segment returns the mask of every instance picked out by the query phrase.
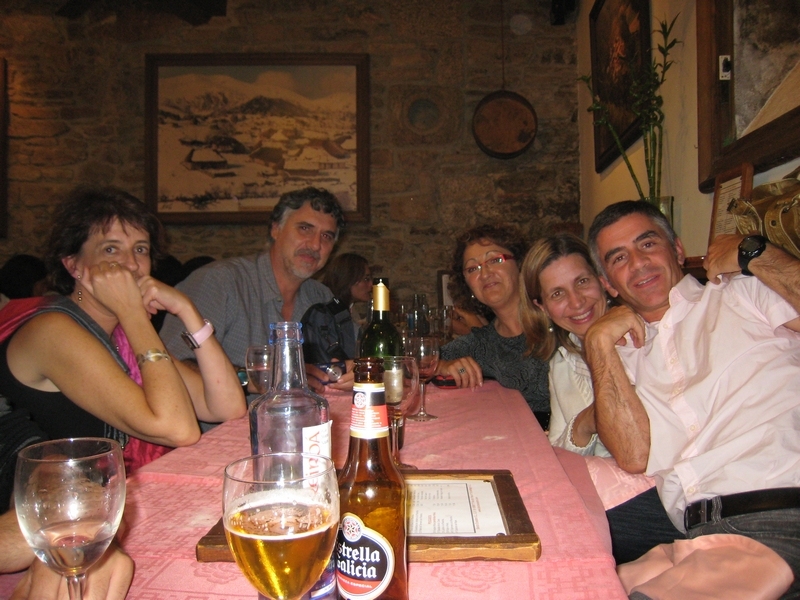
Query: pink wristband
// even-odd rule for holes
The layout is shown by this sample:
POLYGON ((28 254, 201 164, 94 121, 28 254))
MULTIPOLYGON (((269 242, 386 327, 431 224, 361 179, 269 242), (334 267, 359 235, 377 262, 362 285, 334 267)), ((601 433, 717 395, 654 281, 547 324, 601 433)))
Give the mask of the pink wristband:
POLYGON ((204 319, 205 325, 195 333, 190 333, 186 331, 183 332, 182 337, 190 349, 194 350, 200 347, 202 343, 206 341, 215 331, 214 327, 208 319, 204 319))

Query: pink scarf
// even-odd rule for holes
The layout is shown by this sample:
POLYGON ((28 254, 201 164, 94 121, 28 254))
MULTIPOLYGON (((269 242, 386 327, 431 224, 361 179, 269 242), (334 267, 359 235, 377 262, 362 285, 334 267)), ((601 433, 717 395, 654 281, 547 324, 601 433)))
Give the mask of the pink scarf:
MULTIPOLYGON (((142 466, 169 452, 172 448, 152 443, 131 436, 123 452, 127 476, 131 475, 142 466)), ((129 375, 138 385, 142 386, 142 377, 132 348, 122 328, 118 325, 111 334, 121 356, 129 368, 129 375)))

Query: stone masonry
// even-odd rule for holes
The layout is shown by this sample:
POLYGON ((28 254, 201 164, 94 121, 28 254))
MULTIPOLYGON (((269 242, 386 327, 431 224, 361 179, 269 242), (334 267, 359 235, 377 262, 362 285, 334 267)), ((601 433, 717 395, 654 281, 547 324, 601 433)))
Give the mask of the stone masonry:
MULTIPOLYGON (((436 271, 448 267, 454 239, 465 228, 488 222, 513 222, 532 238, 565 228, 580 232, 575 25, 550 26, 550 0, 321 0, 228 0, 226 17, 214 17, 207 25, 193 26, 171 15, 142 12, 135 7, 154 3, 102 2, 74 22, 54 15, 64 0, 11 0, 0 6, 0 55, 7 60, 9 113, 8 170, 9 236, 0 242, 0 263, 19 251, 41 255, 55 199, 79 184, 116 185, 142 198, 145 185, 145 55, 152 53, 281 52, 366 53, 370 55, 371 115, 371 221, 350 226, 336 249, 364 254, 381 274, 389 275, 394 299, 405 301, 417 290, 436 302, 436 271), (478 148, 471 134, 472 113, 482 97, 502 87, 501 5, 505 13, 505 88, 523 95, 538 114, 538 133, 532 146, 523 155, 506 161, 489 157, 478 148), (509 28, 510 18, 531 27, 509 28)), ((268 231, 264 225, 168 226, 171 253, 182 261, 201 253, 221 258, 254 252, 263 246, 268 231)))

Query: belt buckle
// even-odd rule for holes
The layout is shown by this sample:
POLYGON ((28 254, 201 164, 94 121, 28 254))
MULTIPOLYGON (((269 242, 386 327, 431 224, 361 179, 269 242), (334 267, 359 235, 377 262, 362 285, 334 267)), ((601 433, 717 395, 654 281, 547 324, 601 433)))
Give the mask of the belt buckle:
POLYGON ((685 527, 687 531, 690 529, 706 524, 710 521, 709 506, 712 502, 712 499, 702 499, 688 506, 685 515, 685 527), (696 516, 696 520, 692 518, 696 516))

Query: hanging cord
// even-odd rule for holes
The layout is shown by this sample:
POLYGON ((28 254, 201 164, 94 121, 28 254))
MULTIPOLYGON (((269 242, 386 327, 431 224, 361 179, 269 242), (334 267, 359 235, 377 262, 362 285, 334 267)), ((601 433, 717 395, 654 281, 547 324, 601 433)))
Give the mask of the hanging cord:
POLYGON ((505 45, 504 22, 504 4, 503 0, 500 1, 501 11, 500 25, 501 33, 501 63, 502 81, 502 85, 501 89, 505 90, 506 85, 505 72, 505 45))

